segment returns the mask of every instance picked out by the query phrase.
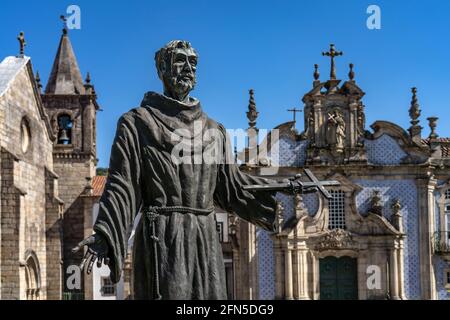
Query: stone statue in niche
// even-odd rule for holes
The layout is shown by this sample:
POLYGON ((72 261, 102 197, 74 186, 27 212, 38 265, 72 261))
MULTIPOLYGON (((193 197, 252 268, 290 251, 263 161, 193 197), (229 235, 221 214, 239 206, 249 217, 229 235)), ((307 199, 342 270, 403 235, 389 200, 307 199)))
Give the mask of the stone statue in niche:
POLYGON ((345 145, 345 123, 344 119, 342 115, 338 110, 335 110, 328 114, 327 127, 327 132, 326 136, 328 144, 333 151, 339 152, 343 152, 345 145))

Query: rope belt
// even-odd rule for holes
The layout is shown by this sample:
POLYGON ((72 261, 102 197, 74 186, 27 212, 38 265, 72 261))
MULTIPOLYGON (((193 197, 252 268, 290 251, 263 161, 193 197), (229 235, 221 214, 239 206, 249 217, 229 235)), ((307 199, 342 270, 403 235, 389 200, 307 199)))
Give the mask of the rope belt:
POLYGON ((167 206, 163 207, 153 206, 147 206, 149 207, 144 207, 142 211, 145 215, 149 222, 150 228, 150 239, 152 240, 154 256, 153 255, 154 269, 154 279, 153 294, 155 300, 161 300, 162 297, 160 293, 159 280, 159 262, 157 248, 157 243, 160 241, 156 234, 156 221, 158 216, 162 214, 168 214, 173 212, 186 213, 191 213, 197 215, 207 215, 213 212, 214 208, 203 209, 199 209, 190 207, 180 206, 167 206))

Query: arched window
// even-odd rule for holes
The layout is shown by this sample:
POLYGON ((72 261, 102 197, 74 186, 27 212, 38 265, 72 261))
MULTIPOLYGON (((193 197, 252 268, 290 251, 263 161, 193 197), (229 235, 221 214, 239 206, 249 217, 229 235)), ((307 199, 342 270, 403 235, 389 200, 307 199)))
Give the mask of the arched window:
POLYGON ((73 124, 72 120, 70 116, 66 114, 65 114, 58 116, 58 138, 57 143, 63 145, 67 145, 72 144, 72 128, 73 124))
POLYGON ((40 269, 38 260, 36 254, 32 251, 27 251, 26 257, 25 272, 26 288, 26 292, 27 300, 39 300, 40 298, 41 281, 40 280, 40 269))
POLYGON ((331 229, 346 229, 345 212, 345 195, 343 191, 339 190, 330 190, 330 194, 334 197, 329 200, 329 220, 328 227, 331 231, 331 229))

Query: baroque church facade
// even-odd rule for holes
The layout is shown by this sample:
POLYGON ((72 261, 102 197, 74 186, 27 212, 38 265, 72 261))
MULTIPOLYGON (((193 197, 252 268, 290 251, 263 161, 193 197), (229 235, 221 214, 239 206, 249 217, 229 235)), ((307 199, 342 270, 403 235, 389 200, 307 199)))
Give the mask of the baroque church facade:
MULTIPOLYGON (((333 59, 329 79, 322 82, 316 65, 312 89, 303 96, 304 132, 297 132, 294 121, 281 124, 257 146, 256 140, 258 114, 252 90, 247 115, 249 122, 249 146, 237 155, 243 171, 265 177, 268 168, 276 168, 276 174, 269 177, 279 179, 295 176, 309 167, 319 179, 337 180, 341 185, 328 188, 334 199, 327 200, 316 193, 290 196, 279 193, 275 234, 263 231, 229 213, 217 213, 217 229, 223 244, 229 299, 448 299, 450 287, 450 139, 437 137, 436 129, 437 117, 428 117, 431 135, 423 137, 419 119, 421 115, 416 89, 412 89, 410 110, 411 126, 406 130, 389 121, 377 121, 366 128, 362 89, 356 83, 352 65, 346 82, 336 79, 334 57, 339 55, 332 46, 328 55, 333 59)), ((84 253, 72 254, 71 250, 77 243, 90 234, 106 178, 96 175, 96 115, 100 108, 89 74, 83 79, 66 29, 64 29, 47 85, 43 91, 39 75, 34 74, 30 58, 24 55, 24 38, 19 36, 21 51, 19 55, 6 57, 0 64, 0 299, 83 299, 102 298, 99 292, 119 298, 118 289, 107 282, 107 270, 94 268, 92 275, 81 274, 80 283, 70 281, 84 253)), ((132 288, 131 257, 128 257, 120 287, 120 298, 129 298, 132 288)))
POLYGON ((243 171, 265 177, 268 168, 277 168, 277 173, 269 177, 280 179, 302 174, 304 168, 308 168, 321 180, 337 180, 341 185, 327 188, 334 197, 328 201, 317 193, 292 195, 278 194, 276 233, 268 233, 230 215, 230 237, 233 244, 234 298, 239 299, 441 299, 450 299, 450 170, 449 139, 439 137, 436 131, 437 117, 427 117, 431 131, 429 137, 423 137, 419 119, 421 113, 416 88, 412 88, 412 97, 409 110, 411 126, 405 130, 394 123, 380 120, 366 127, 362 89, 356 83, 352 63, 347 82, 336 78, 334 59, 339 54, 331 44, 330 52, 323 54, 332 58, 329 80, 320 81, 316 64, 312 89, 303 96, 304 110, 304 132, 297 132, 294 121, 280 124, 259 145, 251 137, 257 135, 256 119, 258 115, 252 89, 250 93, 248 147, 238 154, 243 171))
POLYGON ((83 253, 72 254, 71 249, 87 235, 92 233, 92 218, 93 206, 99 200, 98 189, 105 177, 96 177, 96 113, 99 109, 96 94, 89 75, 83 80, 68 35, 68 30, 64 28, 51 72, 44 91, 38 73, 34 75, 30 57, 24 55, 25 40, 23 33, 19 36, 20 52, 19 56, 8 56, 0 64, 0 179, 1 183, 0 210, 0 299, 61 299, 88 298, 92 296, 92 276, 82 275, 76 267, 81 261, 83 253), (68 282, 71 275, 80 279, 68 282))

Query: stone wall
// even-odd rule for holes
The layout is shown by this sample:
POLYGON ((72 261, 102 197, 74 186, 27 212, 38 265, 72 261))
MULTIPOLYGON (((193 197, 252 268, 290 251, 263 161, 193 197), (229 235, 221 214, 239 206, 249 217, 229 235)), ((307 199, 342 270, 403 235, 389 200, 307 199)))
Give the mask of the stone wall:
MULTIPOLYGON (((47 295, 47 260, 54 260, 47 256, 46 235, 47 228, 46 219, 47 210, 52 207, 48 204, 55 199, 54 193, 47 195, 47 171, 53 171, 52 145, 41 103, 32 75, 30 58, 7 57, 0 65, 0 74, 10 79, 0 79, 3 84, 0 94, 0 111, 1 169, 0 173, 1 179, 1 262, 0 266, 1 274, 1 299, 25 299, 31 294, 30 298, 46 299, 47 295), (24 148, 22 141, 27 135, 21 129, 21 124, 25 120, 30 131, 28 148, 24 148), (32 291, 28 290, 25 275, 30 270, 34 272, 36 283, 32 284, 32 291), (37 266, 27 265, 29 256, 32 256, 37 266)), ((56 274, 51 285, 59 281, 56 274)))

